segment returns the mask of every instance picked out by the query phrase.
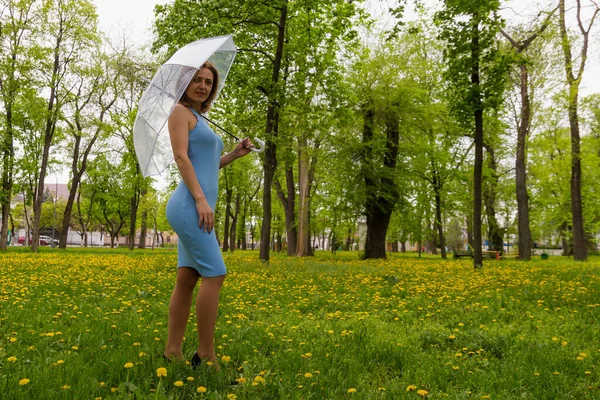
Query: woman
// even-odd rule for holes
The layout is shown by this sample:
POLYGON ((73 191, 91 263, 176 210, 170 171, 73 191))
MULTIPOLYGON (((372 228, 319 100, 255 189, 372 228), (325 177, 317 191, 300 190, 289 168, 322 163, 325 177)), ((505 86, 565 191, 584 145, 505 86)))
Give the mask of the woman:
POLYGON ((178 263, 176 284, 169 303, 168 337, 163 358, 168 359, 183 359, 182 344, 195 286, 201 276, 201 282, 196 299, 196 317, 198 336, 198 346, 191 363, 194 368, 204 359, 211 362, 218 368, 214 346, 214 335, 220 290, 227 272, 216 237, 212 231, 214 226, 213 211, 216 205, 218 189, 218 170, 231 162, 248 154, 253 145, 248 138, 241 140, 232 152, 222 156, 223 142, 210 128, 200 114, 207 112, 218 91, 219 77, 216 68, 207 61, 196 73, 168 120, 170 139, 175 161, 180 172, 182 180, 170 198, 166 210, 168 221, 178 235, 178 263))

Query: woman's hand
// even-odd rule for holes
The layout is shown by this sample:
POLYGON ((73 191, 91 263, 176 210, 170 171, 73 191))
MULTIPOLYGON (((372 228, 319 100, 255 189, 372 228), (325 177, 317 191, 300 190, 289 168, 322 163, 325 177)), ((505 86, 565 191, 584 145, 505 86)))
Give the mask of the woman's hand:
POLYGON ((233 151, 237 158, 243 157, 244 156, 250 153, 251 149, 255 147, 248 137, 247 137, 238 142, 237 144, 233 151))
POLYGON ((213 230, 214 226, 214 216, 213 211, 205 198, 201 198, 196 201, 196 206, 199 217, 199 227, 205 231, 209 233, 213 230))

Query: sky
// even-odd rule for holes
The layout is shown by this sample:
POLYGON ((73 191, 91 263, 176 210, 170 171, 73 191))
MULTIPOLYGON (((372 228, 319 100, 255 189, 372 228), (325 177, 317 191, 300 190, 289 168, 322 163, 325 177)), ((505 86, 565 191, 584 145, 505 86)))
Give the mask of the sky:
MULTIPOLYGON (((151 41, 151 28, 154 17, 154 5, 171 2, 167 0, 94 0, 99 17, 100 28, 111 37, 118 38, 124 33, 129 43, 139 46, 150 45, 151 41)), ((596 79, 600 74, 600 18, 596 23, 595 35, 591 38, 589 56, 582 84, 582 95, 600 92, 600 79, 596 79)), ((530 21, 541 10, 548 10, 548 3, 557 3, 552 0, 503 0, 503 16, 509 21, 530 21)), ((378 17, 379 23, 384 26, 393 22, 389 16, 385 16, 387 9, 394 4, 394 0, 367 0, 371 12, 378 17)), ((424 0, 424 4, 433 4, 440 3, 436 0, 424 0)), ((408 9, 405 17, 410 18, 413 13, 408 9)))

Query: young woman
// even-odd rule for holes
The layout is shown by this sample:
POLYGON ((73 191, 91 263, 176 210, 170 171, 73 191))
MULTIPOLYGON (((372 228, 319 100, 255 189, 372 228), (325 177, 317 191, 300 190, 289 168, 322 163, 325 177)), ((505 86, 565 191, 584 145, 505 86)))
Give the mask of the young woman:
POLYGON ((168 337, 163 357, 167 359, 183 359, 182 344, 195 286, 201 277, 201 282, 196 299, 196 317, 198 337, 198 346, 191 363, 194 368, 204 359, 212 362, 218 368, 214 346, 214 333, 217 315, 220 291, 227 272, 216 237, 213 231, 214 223, 213 211, 216 205, 218 190, 218 171, 236 159, 248 154, 253 145, 247 137, 239 142, 232 152, 222 156, 223 142, 212 130, 200 115, 207 112, 218 91, 219 77, 215 67, 207 62, 196 73, 168 120, 170 139, 175 161, 180 172, 182 180, 168 201, 166 212, 168 221, 178 236, 178 258, 177 279, 169 304, 168 337))

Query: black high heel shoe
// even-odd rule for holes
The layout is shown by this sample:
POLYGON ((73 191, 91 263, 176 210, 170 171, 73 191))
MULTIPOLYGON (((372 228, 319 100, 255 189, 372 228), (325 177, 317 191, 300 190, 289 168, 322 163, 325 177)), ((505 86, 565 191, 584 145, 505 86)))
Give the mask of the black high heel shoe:
POLYGON ((194 369, 195 369, 200 366, 202 361, 200 357, 197 352, 195 352, 190 362, 191 367, 194 369))

